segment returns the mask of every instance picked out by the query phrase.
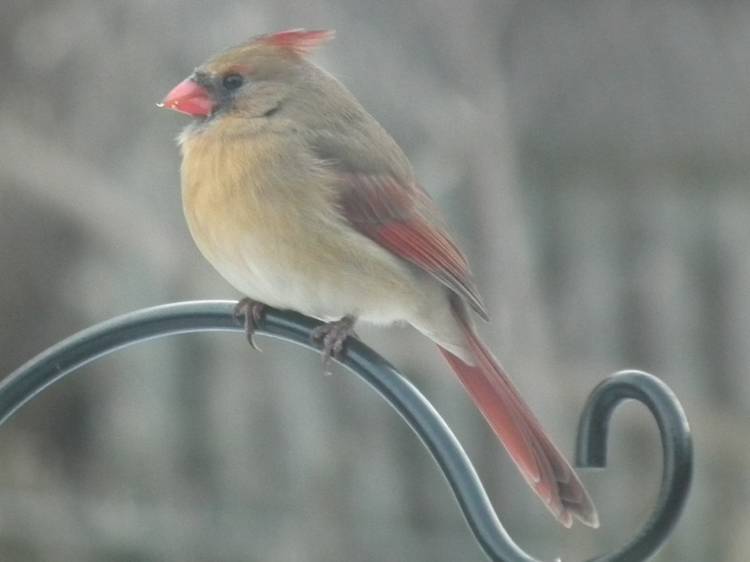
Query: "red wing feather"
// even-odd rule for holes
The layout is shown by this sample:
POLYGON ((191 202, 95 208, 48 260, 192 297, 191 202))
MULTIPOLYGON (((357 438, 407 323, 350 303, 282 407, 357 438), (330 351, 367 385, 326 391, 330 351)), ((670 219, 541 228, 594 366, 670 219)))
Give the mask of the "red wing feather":
POLYGON ((390 176, 349 173, 341 175, 345 184, 342 194, 341 204, 344 215, 357 230, 393 253, 427 271, 456 293, 467 300, 482 318, 488 319, 488 314, 482 302, 468 266, 468 262, 441 225, 437 224, 438 212, 427 193, 417 186, 404 186, 390 176))

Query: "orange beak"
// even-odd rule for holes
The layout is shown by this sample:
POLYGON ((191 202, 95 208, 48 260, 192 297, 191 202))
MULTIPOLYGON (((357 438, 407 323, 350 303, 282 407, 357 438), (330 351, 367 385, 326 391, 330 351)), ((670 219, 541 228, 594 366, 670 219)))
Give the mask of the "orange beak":
POLYGON ((190 78, 187 78, 172 89, 158 106, 174 110, 195 117, 205 117, 211 115, 216 105, 215 101, 208 91, 202 86, 190 78))

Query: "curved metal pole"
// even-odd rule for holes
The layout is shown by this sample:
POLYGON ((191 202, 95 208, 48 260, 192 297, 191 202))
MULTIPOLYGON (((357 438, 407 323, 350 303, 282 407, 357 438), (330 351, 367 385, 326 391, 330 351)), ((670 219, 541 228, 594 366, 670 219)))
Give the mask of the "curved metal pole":
MULTIPOLYGON (((448 480, 471 530, 489 558, 499 562, 538 562, 514 543, 501 524, 469 459, 451 430, 421 393, 386 361, 359 341, 353 340, 348 344, 342 363, 375 388, 388 403, 394 407, 427 446, 448 480)), ((203 331, 241 331, 233 315, 234 301, 201 301, 171 304, 136 311, 90 327, 48 349, 19 368, 0 383, 0 424, 4 422, 19 408, 42 390, 68 373, 96 358, 133 343, 167 335, 203 331)), ((588 433, 579 443, 579 457, 590 466, 603 466, 603 454, 609 414, 624 397, 639 399, 638 382, 620 380, 614 391, 594 393, 588 404, 592 412, 581 426, 588 433)), ((680 474, 668 468, 665 456, 665 476, 669 469, 671 477, 663 479, 663 485, 677 485, 678 489, 662 490, 660 497, 671 497, 667 505, 660 501, 656 510, 678 506, 666 528, 657 512, 651 519, 657 521, 658 534, 641 533, 623 552, 628 556, 639 553, 652 553, 666 538, 678 516, 688 491, 688 485, 680 486, 680 474), (647 546, 634 548, 644 541, 647 546)), ((310 333, 320 322, 296 313, 269 308, 259 328, 260 333, 316 349, 310 342, 310 333)), ((670 400, 658 402, 666 410, 673 408, 684 417, 676 399, 668 392, 670 400)), ((595 559, 629 561, 646 559, 627 557, 618 553, 595 559)), ((681 429, 687 433, 686 421, 681 429)), ((662 429, 663 443, 667 439, 662 429)), ((674 437, 685 438, 675 432, 674 437)))
POLYGON ((637 400, 647 407, 656 421, 660 434, 663 453, 662 481, 655 509, 646 523, 630 542, 614 554, 598 556, 589 562, 632 561, 646 560, 654 555, 671 533, 681 514, 687 499, 691 483, 693 459, 691 434, 687 418, 677 398, 667 385, 652 375, 638 371, 622 371, 599 384, 592 392, 583 410, 579 423, 576 452, 576 459, 578 467, 601 468, 606 467, 607 440, 610 419, 617 406, 627 399, 637 400))

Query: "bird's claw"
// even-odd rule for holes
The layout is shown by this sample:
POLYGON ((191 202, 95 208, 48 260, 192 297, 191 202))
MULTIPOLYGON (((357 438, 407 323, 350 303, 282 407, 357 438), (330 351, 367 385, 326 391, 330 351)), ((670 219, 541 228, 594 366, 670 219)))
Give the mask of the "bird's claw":
POLYGON ((353 327, 355 323, 355 317, 347 315, 338 320, 326 323, 314 329, 311 335, 311 340, 315 343, 322 346, 322 356, 324 369, 326 374, 330 374, 330 364, 332 358, 341 359, 345 348, 346 341, 350 336, 357 337, 353 327))
POLYGON ((265 313, 266 305, 262 303, 246 297, 240 300, 234 308, 234 316, 238 323, 244 327, 246 338, 253 349, 260 351, 254 339, 254 335, 260 324, 265 313))

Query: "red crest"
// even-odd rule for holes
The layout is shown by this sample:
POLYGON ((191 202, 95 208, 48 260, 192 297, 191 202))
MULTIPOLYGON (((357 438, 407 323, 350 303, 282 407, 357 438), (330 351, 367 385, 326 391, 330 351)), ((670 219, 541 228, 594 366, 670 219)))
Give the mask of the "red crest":
POLYGON ((258 42, 289 50, 301 55, 307 54, 317 47, 331 40, 334 36, 335 32, 331 30, 315 30, 293 29, 263 36, 257 40, 258 42))

